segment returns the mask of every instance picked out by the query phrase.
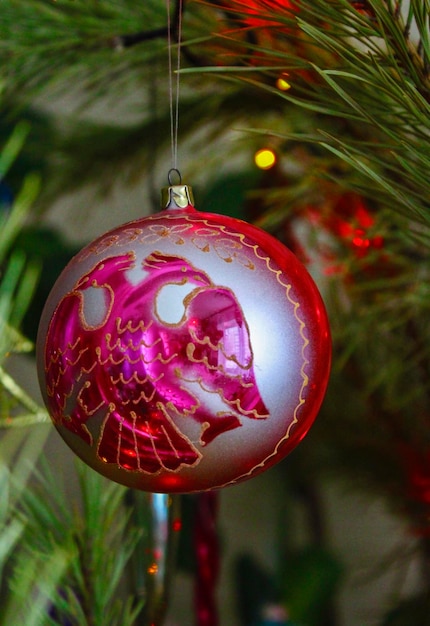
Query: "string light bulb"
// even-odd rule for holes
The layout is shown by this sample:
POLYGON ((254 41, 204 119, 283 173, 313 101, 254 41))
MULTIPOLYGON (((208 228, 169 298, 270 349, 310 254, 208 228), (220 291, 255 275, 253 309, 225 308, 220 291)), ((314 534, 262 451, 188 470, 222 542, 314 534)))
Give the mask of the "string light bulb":
POLYGON ((272 149, 268 148, 262 148, 255 153, 254 157, 254 161, 258 168, 265 170, 269 170, 275 165, 277 158, 275 153, 272 149))
POLYGON ((283 91, 287 91, 291 88, 291 84, 289 83, 287 79, 288 75, 287 74, 283 74, 278 78, 276 82, 276 86, 279 90, 283 91))

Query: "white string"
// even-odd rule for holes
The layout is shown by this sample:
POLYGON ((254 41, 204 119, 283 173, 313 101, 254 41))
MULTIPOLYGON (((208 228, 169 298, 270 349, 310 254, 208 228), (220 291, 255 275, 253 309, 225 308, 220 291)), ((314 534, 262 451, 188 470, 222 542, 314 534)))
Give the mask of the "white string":
POLYGON ((174 72, 173 67, 173 52, 172 29, 172 23, 170 5, 170 0, 166 0, 167 8, 168 34, 168 55, 169 87, 170 120, 171 134, 172 170, 176 170, 180 179, 180 174, 178 170, 178 139, 179 117, 179 102, 180 80, 181 56, 182 24, 182 12, 183 14, 182 0, 179 0, 178 9, 177 40, 177 52, 176 75, 176 80, 174 83, 173 76, 174 72))

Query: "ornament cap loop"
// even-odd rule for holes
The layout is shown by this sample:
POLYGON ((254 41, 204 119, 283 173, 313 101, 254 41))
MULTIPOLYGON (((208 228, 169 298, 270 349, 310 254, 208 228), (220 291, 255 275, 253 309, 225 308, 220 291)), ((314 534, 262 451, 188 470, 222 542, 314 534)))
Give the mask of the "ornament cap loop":
POLYGON ((170 186, 175 185, 173 184, 181 185, 182 183, 182 177, 180 171, 176 168, 171 168, 168 173, 168 181, 170 186), (177 178, 177 183, 174 183, 172 179, 175 174, 177 178))
POLYGON ((189 185, 172 185, 162 189, 162 209, 182 209, 186 208, 190 205, 194 207, 194 199, 192 189, 189 185))

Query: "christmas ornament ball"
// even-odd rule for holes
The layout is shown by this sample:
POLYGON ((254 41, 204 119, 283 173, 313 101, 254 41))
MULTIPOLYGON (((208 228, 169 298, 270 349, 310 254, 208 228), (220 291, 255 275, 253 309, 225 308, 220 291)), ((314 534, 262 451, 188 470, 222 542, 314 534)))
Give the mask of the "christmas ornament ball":
POLYGON ((42 314, 37 341, 38 374, 44 402, 61 437, 83 461, 106 477, 132 488, 161 493, 190 492, 222 487, 251 477, 268 468, 287 455, 309 431, 323 399, 329 375, 331 346, 327 316, 320 294, 304 266, 279 241, 257 227, 233 218, 196 211, 189 187, 181 185, 166 189, 165 210, 113 229, 82 249, 68 264, 53 287, 42 314))

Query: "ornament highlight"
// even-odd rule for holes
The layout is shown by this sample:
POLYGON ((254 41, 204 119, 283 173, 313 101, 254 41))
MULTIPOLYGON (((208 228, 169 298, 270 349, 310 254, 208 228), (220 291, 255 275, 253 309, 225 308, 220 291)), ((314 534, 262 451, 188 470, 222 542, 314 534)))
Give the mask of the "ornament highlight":
POLYGON ((320 407, 328 380, 331 355, 330 333, 324 305, 312 278, 296 257, 277 240, 259 228, 234 218, 200 212, 194 208, 190 187, 182 185, 168 187, 164 195, 164 211, 115 228, 81 250, 66 267, 53 287, 41 317, 37 345, 38 375, 45 404, 60 435, 81 459, 101 474, 130 487, 159 493, 200 491, 226 486, 256 475, 286 456, 308 432, 320 407))

